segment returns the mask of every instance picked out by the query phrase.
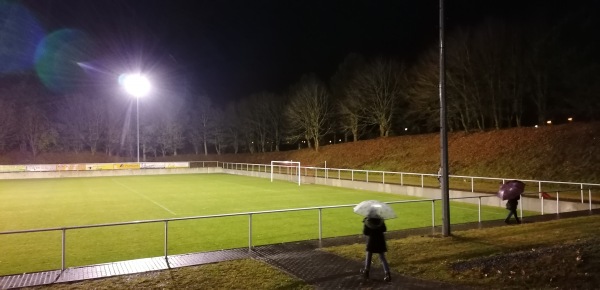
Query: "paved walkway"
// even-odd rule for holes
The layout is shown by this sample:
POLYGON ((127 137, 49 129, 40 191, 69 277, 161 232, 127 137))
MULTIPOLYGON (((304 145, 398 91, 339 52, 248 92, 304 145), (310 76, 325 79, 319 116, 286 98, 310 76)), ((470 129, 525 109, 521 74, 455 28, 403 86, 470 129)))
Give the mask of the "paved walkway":
MULTIPOLYGON (((168 256, 168 258, 158 257, 78 267, 69 268, 62 272, 57 270, 6 276, 0 276, 0 289, 7 289, 50 284, 139 273, 239 259, 250 258, 258 259, 274 266, 314 286, 318 289, 373 289, 463 289, 465 287, 431 281, 427 281, 401 275, 400 273, 392 273, 392 283, 383 282, 383 270, 375 265, 371 271, 371 279, 367 280, 360 278, 359 269, 363 266, 361 262, 350 260, 319 250, 320 247, 364 243, 364 238, 360 235, 344 237, 325 239, 320 243, 316 241, 308 241, 261 246, 255 247, 252 252, 247 249, 236 249, 210 252, 168 256)), ((600 214, 600 208, 590 211, 584 211, 528 217, 522 219, 526 223, 545 221, 556 219, 587 215, 600 214)), ((391 239, 404 237, 412 235, 429 235, 441 232, 441 228, 423 228, 389 232, 385 235, 391 239)), ((490 227, 505 226, 503 220, 452 225, 452 231, 490 227)))

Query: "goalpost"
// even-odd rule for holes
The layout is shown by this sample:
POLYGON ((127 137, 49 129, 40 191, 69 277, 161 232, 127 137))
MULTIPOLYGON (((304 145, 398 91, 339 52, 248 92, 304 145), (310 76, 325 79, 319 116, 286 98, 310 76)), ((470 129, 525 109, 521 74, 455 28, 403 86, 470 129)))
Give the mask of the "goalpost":
MULTIPOLYGON (((278 172, 278 174, 285 174, 292 177, 297 177, 297 180, 298 185, 300 186, 301 182, 301 166, 300 162, 290 161, 271 161, 271 175, 270 173, 271 182, 273 182, 274 173, 275 167, 282 168, 286 168, 286 172, 284 173, 278 172), (294 175, 293 169, 297 170, 295 175, 294 175)), ((296 180, 292 180, 295 182, 296 180)))

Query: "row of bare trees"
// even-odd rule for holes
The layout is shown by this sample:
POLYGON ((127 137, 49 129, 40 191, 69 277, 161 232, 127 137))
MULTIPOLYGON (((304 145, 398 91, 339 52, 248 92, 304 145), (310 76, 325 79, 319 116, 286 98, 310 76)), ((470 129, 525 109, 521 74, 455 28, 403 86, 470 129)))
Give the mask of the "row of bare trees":
MULTIPOLYGON (((143 156, 163 156, 184 153, 198 154, 278 151, 285 145, 287 149, 304 144, 318 151, 323 142, 342 138, 346 141, 394 135, 406 131, 411 133, 436 131, 439 125, 438 62, 437 47, 433 47, 411 63, 383 57, 368 59, 356 54, 349 54, 327 83, 312 74, 303 76, 284 93, 261 92, 231 103, 224 108, 214 105, 208 94, 174 92, 152 99, 140 101, 140 145, 143 156)), ((446 53, 446 87, 448 99, 448 123, 450 129, 467 131, 495 129, 545 122, 549 117, 567 114, 589 120, 598 119, 600 86, 598 58, 594 57, 598 44, 572 39, 567 28, 578 24, 567 20, 548 26, 519 26, 490 20, 480 27, 468 29, 458 29, 448 35, 446 53)), ((24 76, 18 81, 7 81, 0 88, 0 152, 17 149, 30 151, 34 156, 45 150, 98 153, 134 156, 137 144, 136 133, 136 102, 121 95, 87 91, 64 96, 50 96, 24 76)))

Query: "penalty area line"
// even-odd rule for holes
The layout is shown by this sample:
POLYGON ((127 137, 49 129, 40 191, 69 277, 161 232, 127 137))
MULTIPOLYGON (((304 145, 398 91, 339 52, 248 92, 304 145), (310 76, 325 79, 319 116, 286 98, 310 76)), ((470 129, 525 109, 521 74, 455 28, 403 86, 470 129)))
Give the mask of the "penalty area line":
POLYGON ((155 201, 151 199, 142 193, 141 193, 130 187, 113 179, 111 179, 113 182, 125 188, 130 191, 135 193, 149 201, 160 207, 173 215, 177 215, 177 214, 166 207, 155 201))

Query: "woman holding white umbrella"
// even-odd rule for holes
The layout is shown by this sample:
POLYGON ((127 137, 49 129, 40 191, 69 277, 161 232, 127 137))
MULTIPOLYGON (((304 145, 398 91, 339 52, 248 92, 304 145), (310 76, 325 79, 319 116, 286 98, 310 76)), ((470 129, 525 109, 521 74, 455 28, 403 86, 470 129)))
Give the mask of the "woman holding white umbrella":
POLYGON ((391 282, 391 276, 389 266, 384 253, 388 251, 384 234, 387 230, 384 220, 381 216, 395 217, 393 211, 387 204, 376 201, 365 201, 358 205, 354 209, 355 213, 362 214, 366 216, 363 220, 363 234, 367 236, 366 255, 365 266, 361 271, 364 277, 368 280, 373 253, 378 253, 385 273, 384 281, 391 282), (365 215, 365 208, 368 208, 368 212, 365 215))

